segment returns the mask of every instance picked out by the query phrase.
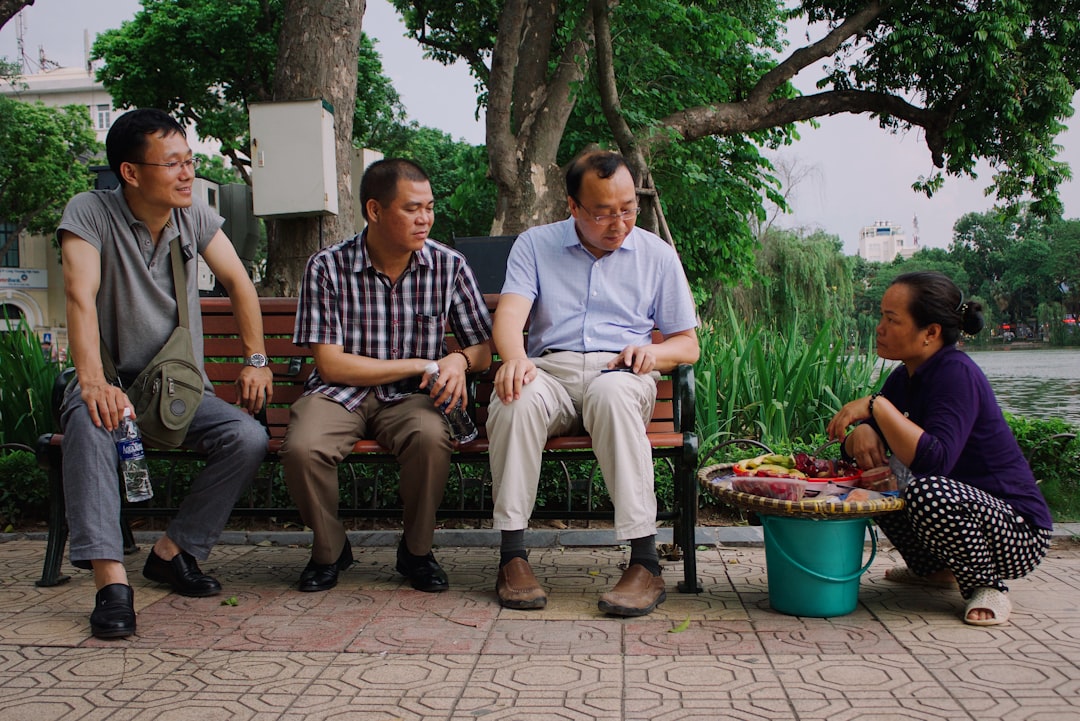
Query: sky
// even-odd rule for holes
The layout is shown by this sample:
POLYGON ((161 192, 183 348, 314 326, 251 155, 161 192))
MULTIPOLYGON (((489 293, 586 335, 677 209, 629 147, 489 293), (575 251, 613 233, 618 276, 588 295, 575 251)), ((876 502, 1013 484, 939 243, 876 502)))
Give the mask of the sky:
MULTIPOLYGON (((820 119, 820 128, 800 125, 801 140, 780 152, 779 160, 803 170, 808 176, 794 186, 789 202, 794 211, 777 219, 779 227, 818 229, 841 237, 846 254, 855 254, 861 227, 884 221, 901 225, 910 240, 917 217, 920 246, 946 248, 952 240, 952 225, 965 213, 990 211, 994 203, 984 192, 992 172, 985 163, 978 166, 979 179, 947 178, 945 188, 930 199, 911 191, 911 183, 934 172, 922 134, 893 135, 879 128, 870 117, 844 114, 820 119)), ((388 0, 368 0, 362 29, 376 41, 376 50, 382 55, 384 71, 398 91, 411 120, 445 131, 455 139, 481 145, 484 141, 483 118, 476 118, 474 82, 463 63, 447 67, 425 58, 418 44, 402 36, 406 30, 388 0)), ((140 10, 139 0, 39 0, 22 12, 25 54, 36 71, 39 55, 62 66, 84 65, 84 30, 89 32, 91 44, 96 33, 118 26, 140 10)), ((1064 148, 1059 158, 1069 163, 1080 178, 1080 117, 1071 118, 1072 128, 1057 139, 1064 148)), ((1061 194, 1066 218, 1080 218, 1080 179, 1062 185, 1061 194)), ((17 23, 14 19, 0 30, 0 55, 12 61, 18 57, 17 23)), ((794 83, 805 92, 812 92, 815 78, 806 70, 794 83)))

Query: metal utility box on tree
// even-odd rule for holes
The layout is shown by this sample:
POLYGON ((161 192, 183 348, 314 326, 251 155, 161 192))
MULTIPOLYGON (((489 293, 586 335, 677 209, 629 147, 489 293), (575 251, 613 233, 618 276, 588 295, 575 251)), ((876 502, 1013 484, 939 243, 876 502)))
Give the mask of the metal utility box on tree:
POLYGON ((290 217, 337 215, 338 209, 337 174, 333 107, 324 99, 249 104, 251 143, 251 172, 255 216, 290 217))

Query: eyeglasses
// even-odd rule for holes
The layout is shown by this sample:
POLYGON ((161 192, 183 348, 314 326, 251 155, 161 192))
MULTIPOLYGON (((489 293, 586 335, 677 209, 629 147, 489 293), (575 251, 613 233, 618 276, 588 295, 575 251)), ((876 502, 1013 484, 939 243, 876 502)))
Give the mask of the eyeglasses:
POLYGON ((166 163, 159 163, 135 161, 130 161, 132 164, 161 167, 165 168, 169 173, 178 175, 182 170, 190 169, 193 172, 197 172, 200 164, 198 160, 194 158, 190 158, 182 161, 174 161, 166 163))
POLYGON ((632 224, 641 211, 640 205, 635 208, 617 213, 600 215, 595 214, 588 210, 577 198, 573 198, 576 204, 585 212, 584 216, 598 225, 610 225, 622 220, 632 224))

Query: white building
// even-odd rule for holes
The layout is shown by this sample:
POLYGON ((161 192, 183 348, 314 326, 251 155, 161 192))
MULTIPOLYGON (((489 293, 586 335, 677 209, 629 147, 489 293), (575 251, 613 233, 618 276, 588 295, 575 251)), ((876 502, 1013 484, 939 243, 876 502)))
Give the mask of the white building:
MULTIPOLYGON (((5 83, 0 86, 0 94, 30 103, 39 101, 50 108, 71 105, 86 105, 98 142, 104 143, 108 131, 112 123, 125 110, 117 110, 113 105, 112 98, 101 83, 95 80, 93 72, 83 68, 65 68, 47 70, 37 74, 21 76, 14 87, 5 83)), ((219 155, 220 143, 200 141, 193 125, 187 129, 188 141, 194 152, 210 156, 219 155)))
POLYGON ((869 262, 879 262, 883 263, 892 262, 898 254, 905 259, 910 258, 919 249, 917 236, 909 242, 901 226, 887 221, 880 221, 862 228, 859 241, 858 255, 869 262))

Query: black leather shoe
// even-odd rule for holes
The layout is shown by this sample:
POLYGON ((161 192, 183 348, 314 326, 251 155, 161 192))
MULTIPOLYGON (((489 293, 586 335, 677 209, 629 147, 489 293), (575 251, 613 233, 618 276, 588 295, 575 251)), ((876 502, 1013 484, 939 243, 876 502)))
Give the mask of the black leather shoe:
POLYGON ((216 579, 203 573, 194 557, 183 550, 169 561, 162 560, 151 547, 143 572, 144 577, 152 581, 170 585, 175 592, 188 597, 202 597, 215 595, 221 592, 221 585, 216 579))
POLYGON ((414 589, 425 592, 440 592, 448 590, 449 586, 448 576, 430 552, 424 556, 415 556, 408 551, 404 539, 398 545, 396 570, 408 579, 414 589))
POLYGON ((105 586, 96 593, 95 607, 90 616, 92 636, 99 638, 120 638, 132 635, 136 632, 136 616, 133 605, 133 589, 129 585, 117 583, 105 586))
POLYGON ((354 561, 350 543, 347 539, 339 557, 336 562, 329 564, 317 564, 310 560, 300 576, 299 583, 299 590, 303 592, 317 592, 329 590, 337 585, 339 572, 348 568, 354 561))

